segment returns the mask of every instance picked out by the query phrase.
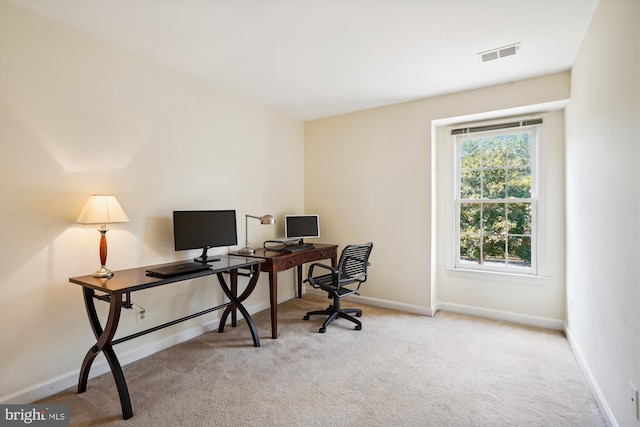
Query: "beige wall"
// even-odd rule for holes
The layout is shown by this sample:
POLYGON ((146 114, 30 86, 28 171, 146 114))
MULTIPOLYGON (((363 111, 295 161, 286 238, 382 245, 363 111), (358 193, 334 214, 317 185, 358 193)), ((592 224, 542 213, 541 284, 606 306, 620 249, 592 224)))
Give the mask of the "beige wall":
POLYGON ((430 307, 428 260, 430 256, 429 177, 430 148, 428 142, 430 126, 419 103, 407 103, 389 107, 363 111, 337 117, 305 123, 305 208, 307 212, 320 214, 323 240, 339 243, 341 247, 349 243, 374 242, 371 263, 370 277, 363 289, 362 296, 414 306, 418 308, 430 307))
MULTIPOLYGON (((432 241, 440 241, 442 230, 439 225, 432 231, 432 209, 436 208, 436 194, 431 194, 434 181, 446 179, 447 169, 434 174, 432 168, 432 145, 442 144, 441 150, 435 150, 436 157, 445 151, 448 137, 437 129, 441 126, 470 118, 506 116, 525 111, 543 111, 569 98, 569 72, 502 85, 358 112, 305 123, 305 210, 321 214, 323 226, 323 236, 342 245, 352 242, 374 241, 369 282, 362 289, 362 295, 368 302, 428 314, 434 311, 439 301, 436 296, 441 290, 449 309, 464 310, 464 306, 473 305, 487 315, 497 311, 518 313, 562 323, 564 316, 564 282, 561 268, 554 270, 554 281, 541 286, 513 287, 497 279, 490 283, 476 283, 472 290, 467 283, 456 291, 434 267, 432 260, 444 257, 442 248, 435 247, 436 253, 432 253, 432 241)), ((555 171, 553 177, 562 177, 562 114, 551 116, 551 127, 559 151, 552 156, 559 169, 555 171)), ((558 228, 564 222, 560 214, 558 228)), ((562 206, 561 196, 556 205, 562 206)), ((531 321, 521 316, 518 320, 531 321)))
POLYGON ((640 213, 640 1, 600 1, 575 63, 572 73, 572 93, 566 116, 567 204, 567 259, 568 335, 578 358, 593 383, 609 419, 615 419, 619 426, 640 426, 629 409, 628 381, 640 387, 640 213))
MULTIPOLYGON (((116 194, 132 222, 110 226, 108 267, 118 269, 194 257, 198 252, 173 252, 171 213, 173 209, 235 209, 237 213, 239 247, 244 246, 244 214, 275 214, 280 221, 285 213, 303 212, 303 181, 286 179, 283 173, 303 174, 303 123, 204 84, 41 17, 5 1, 0 1, 0 228, 0 402, 29 402, 62 386, 74 386, 83 356, 94 341, 84 310, 80 288, 68 282, 68 277, 92 273, 99 265, 97 227, 74 224, 90 193, 116 194)), ((133 310, 124 311, 119 334, 159 324, 224 301, 214 277, 172 287, 134 293, 134 301, 147 309, 147 319, 137 322, 133 310)), ((124 363, 206 330, 205 322, 214 323, 220 313, 214 313, 117 346, 124 363)), ((263 227, 256 220, 248 226, 253 243, 283 235, 282 223, 263 227)), ((268 288, 265 275, 247 305, 254 311, 268 307, 268 288)), ((280 299, 293 296, 293 273, 280 275, 280 299)), ((106 368, 100 355, 94 374, 106 368)))

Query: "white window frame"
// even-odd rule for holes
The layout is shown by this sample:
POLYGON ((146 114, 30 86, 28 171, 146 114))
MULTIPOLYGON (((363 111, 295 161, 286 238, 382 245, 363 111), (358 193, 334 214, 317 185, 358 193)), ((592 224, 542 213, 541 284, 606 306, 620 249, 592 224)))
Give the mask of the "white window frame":
POLYGON ((528 275, 537 275, 539 271, 538 251, 540 235, 538 223, 539 195, 539 169, 538 165, 540 141, 540 128, 542 120, 534 118, 532 125, 522 121, 519 126, 499 128, 500 124, 496 125, 498 129, 474 131, 473 128, 465 128, 463 132, 452 135, 454 151, 453 203, 454 207, 454 242, 452 246, 453 252, 454 268, 462 270, 473 270, 528 275), (460 193, 461 176, 460 151, 461 142, 465 137, 474 136, 483 137, 504 134, 526 131, 531 132, 531 174, 532 184, 530 198, 509 199, 460 199, 460 193), (492 200, 488 203, 494 203, 524 202, 531 203, 531 267, 510 266, 507 260, 505 267, 490 263, 482 264, 462 261, 460 257, 460 243, 461 239, 460 226, 460 208, 461 204, 470 202, 474 203, 483 200, 492 200))

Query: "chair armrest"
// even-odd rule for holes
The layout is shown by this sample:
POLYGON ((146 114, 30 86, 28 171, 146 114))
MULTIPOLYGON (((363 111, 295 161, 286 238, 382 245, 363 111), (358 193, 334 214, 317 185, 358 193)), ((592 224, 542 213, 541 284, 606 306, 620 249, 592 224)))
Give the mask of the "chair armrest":
POLYGON ((303 281, 306 283, 310 283, 314 288, 319 288, 319 285, 316 284, 314 280, 314 270, 317 268, 321 269, 328 270, 329 273, 322 274, 322 276, 326 276, 327 274, 331 274, 334 281, 336 282, 339 277, 339 269, 320 263, 311 263, 308 272, 308 277, 303 281))

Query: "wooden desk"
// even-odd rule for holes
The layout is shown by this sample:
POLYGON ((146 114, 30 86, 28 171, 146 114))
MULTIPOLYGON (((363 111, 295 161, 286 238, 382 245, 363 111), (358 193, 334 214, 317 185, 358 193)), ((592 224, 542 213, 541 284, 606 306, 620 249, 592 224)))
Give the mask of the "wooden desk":
MULTIPOLYGON (((78 394, 86 391, 90 368, 96 356, 102 351, 108 362, 116 383, 122 409, 123 419, 130 419, 133 413, 128 389, 122 368, 112 347, 117 344, 208 313, 222 308, 226 308, 220 320, 218 331, 223 332, 226 319, 230 313, 235 313, 236 308, 242 313, 250 329, 255 347, 260 347, 259 338, 252 318, 242 303, 252 292, 256 285, 260 271, 257 265, 265 261, 259 259, 221 256, 219 261, 211 262, 209 270, 166 278, 153 277, 146 275, 146 269, 153 266, 117 271, 112 278, 103 279, 86 276, 70 278, 70 282, 81 285, 83 289, 85 306, 93 332, 98 342, 88 350, 81 367, 78 385, 78 394), (136 291, 170 284, 213 274, 217 275, 218 281, 229 301, 197 313, 114 340, 122 308, 132 308, 131 293, 136 291), (253 273, 245 291, 238 297, 236 288, 238 269, 248 269, 253 273), (108 317, 103 330, 96 311, 94 299, 107 302, 110 306, 108 317), (235 289, 230 290, 225 281, 223 273, 229 273, 235 289)), ((161 265, 180 264, 183 261, 161 265)))
MULTIPOLYGON (((301 299, 302 285, 302 264, 327 259, 331 259, 331 266, 337 267, 337 249, 338 245, 326 244, 314 244, 315 248, 294 253, 285 253, 263 249, 264 248, 256 249, 254 254, 249 255, 234 253, 230 253, 229 255, 265 260, 260 265, 260 270, 268 272, 269 276, 270 298, 270 306, 272 337, 274 340, 278 337, 277 314, 277 291, 278 283, 277 274, 278 272, 287 270, 293 267, 297 267, 297 296, 301 299)), ((235 321, 235 312, 232 312, 232 326, 235 321)))

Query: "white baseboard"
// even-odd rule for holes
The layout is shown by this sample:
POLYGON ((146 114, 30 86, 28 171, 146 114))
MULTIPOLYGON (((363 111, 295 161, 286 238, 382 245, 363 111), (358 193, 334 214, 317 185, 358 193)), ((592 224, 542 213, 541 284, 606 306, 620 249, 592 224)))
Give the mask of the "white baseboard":
MULTIPOLYGON (((347 299, 357 303, 360 303, 377 307, 390 309, 428 316, 433 316, 435 312, 435 309, 425 307, 396 302, 361 296, 362 295, 353 295, 346 298, 347 299)), ((323 291, 311 288, 306 288, 305 293, 313 295, 326 297, 327 293, 323 291)))
MULTIPOLYGON (((120 364, 124 366, 181 343, 197 337, 203 334, 217 329, 219 325, 219 318, 203 324, 136 348, 126 352, 117 354, 120 364)), ((22 404, 31 403, 65 390, 78 384, 79 373, 78 369, 31 386, 12 394, 0 397, 0 404, 22 404)), ((105 358, 100 354, 93 364, 90 370, 89 379, 108 373, 110 369, 105 358)), ((269 308, 269 301, 246 307, 251 315, 269 308)), ((295 297, 294 291, 280 297, 278 303, 284 302, 295 297)), ((237 311, 238 319, 244 318, 241 313, 237 311)))
POLYGON ((566 337, 580 367, 592 390, 605 421, 609 427, 619 427, 619 426, 609 406, 583 356, 579 347, 573 338, 570 330, 566 324, 564 330, 566 337))
POLYGON ((510 322, 556 330, 564 331, 564 320, 547 318, 517 313, 476 307, 444 302, 438 302, 436 305, 436 311, 441 310, 476 316, 498 320, 508 321, 510 322))
MULTIPOLYGON (((546 318, 516 313, 482 308, 451 303, 442 302, 438 302, 430 308, 426 307, 407 304, 355 295, 346 298, 355 302, 373 306, 429 316, 434 316, 438 310, 442 310, 488 318, 550 329, 564 331, 564 321, 556 319, 546 318)), ((314 295, 326 297, 327 293, 323 291, 311 288, 307 288, 306 293, 314 295)))

